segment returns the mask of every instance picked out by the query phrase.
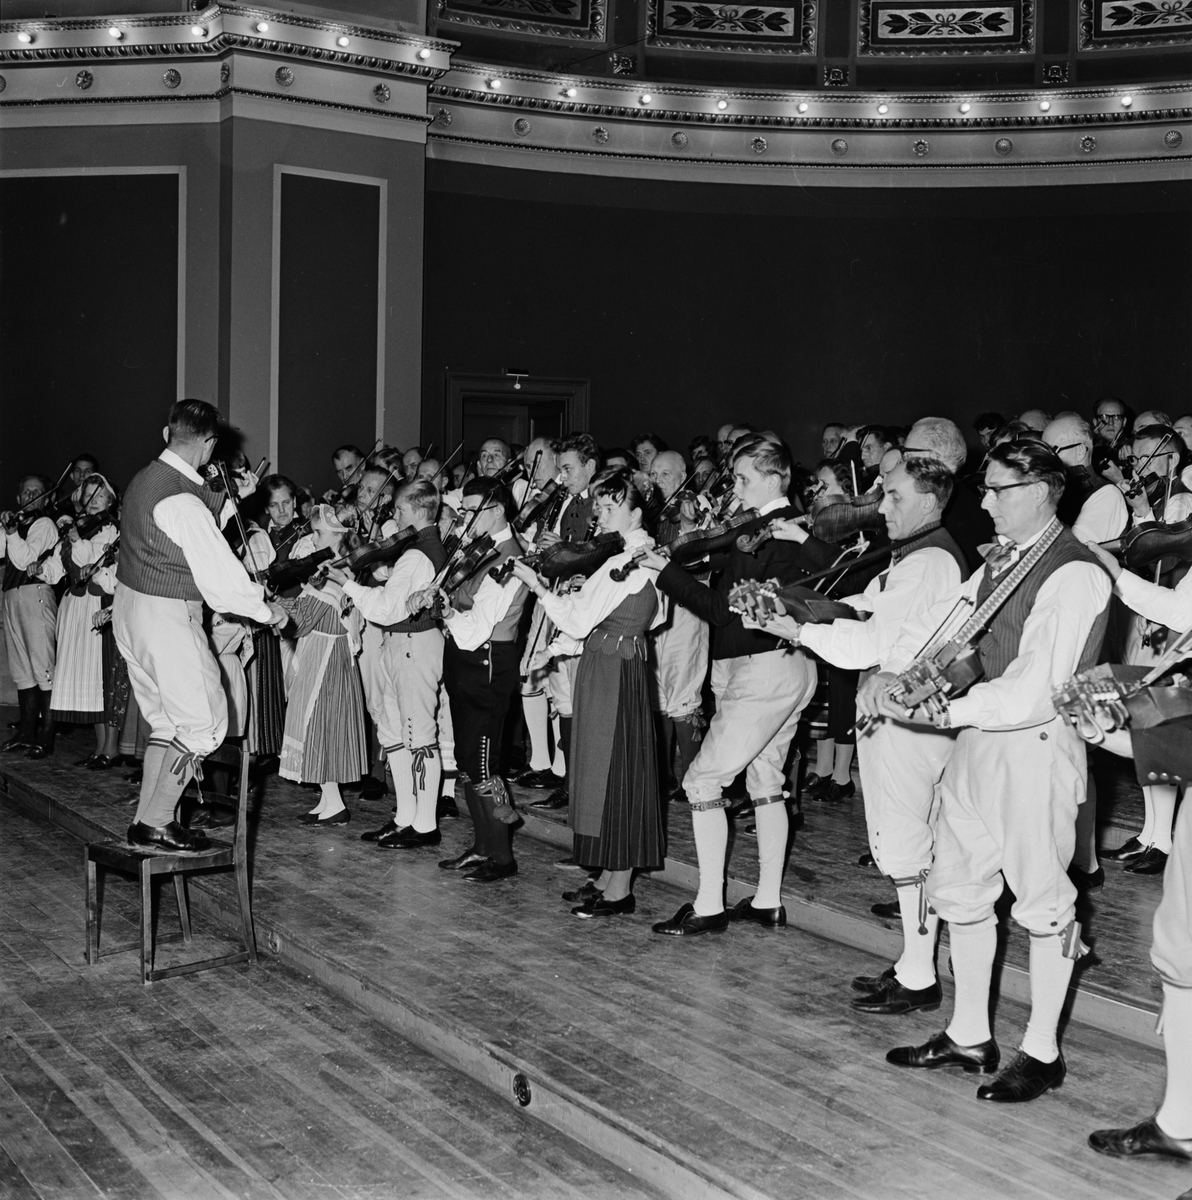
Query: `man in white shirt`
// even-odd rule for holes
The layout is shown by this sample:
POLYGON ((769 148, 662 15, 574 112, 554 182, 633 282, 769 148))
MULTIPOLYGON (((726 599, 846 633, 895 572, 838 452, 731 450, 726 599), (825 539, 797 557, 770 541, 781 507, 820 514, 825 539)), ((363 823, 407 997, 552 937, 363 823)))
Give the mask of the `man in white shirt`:
POLYGON ((955 748, 942 777, 934 863, 927 880, 927 900, 950 928, 952 968, 956 983, 954 1011, 948 1028, 922 1045, 894 1048, 886 1057, 894 1065, 924 1069, 957 1065, 971 1073, 993 1073, 1001 1059, 989 1025, 990 982, 997 943, 995 904, 1007 884, 1015 896, 1011 916, 1030 933, 1031 1014, 1019 1054, 977 1098, 998 1102, 1025 1102, 1062 1083, 1066 1069, 1055 1038, 1074 962, 1084 952, 1075 915, 1076 890, 1066 874, 1072 856, 1077 805, 1085 798, 1085 745, 1051 705, 1053 691, 1097 659, 1111 586, 1101 565, 1054 516, 1066 480, 1063 465, 1050 448, 1034 442, 1009 442, 992 449, 987 460, 983 505, 992 514, 1000 545, 991 547, 983 569, 906 626, 883 671, 860 688, 857 705, 866 715, 929 723, 958 730, 955 748), (933 704, 908 710, 889 692, 892 685, 934 639, 969 633, 983 605, 982 633, 971 638, 985 676, 956 699, 937 692, 933 704), (1031 568, 1006 594, 990 600, 1024 558, 1031 568))
POLYGON ((221 532, 216 518, 229 519, 233 501, 205 486, 198 470, 209 461, 218 437, 218 411, 205 401, 187 400, 173 404, 163 435, 168 445, 159 457, 135 476, 124 497, 121 522, 121 546, 112 621, 117 646, 127 662, 131 686, 151 734, 144 761, 140 800, 128 837, 132 844, 169 852, 197 851, 209 845, 204 835, 178 824, 175 812, 185 786, 204 758, 221 744, 227 728, 228 708, 219 669, 203 625, 203 603, 218 613, 232 613, 263 624, 281 625, 287 618, 281 606, 264 602, 262 586, 251 581, 221 532))
POLYGON ((1060 414, 1046 426, 1042 435, 1044 442, 1056 452, 1067 469, 1068 480, 1058 512, 1059 518, 1069 525, 1079 541, 1100 543, 1120 537, 1129 523, 1129 513, 1121 490, 1093 470, 1093 430, 1084 419, 1073 411, 1060 414))

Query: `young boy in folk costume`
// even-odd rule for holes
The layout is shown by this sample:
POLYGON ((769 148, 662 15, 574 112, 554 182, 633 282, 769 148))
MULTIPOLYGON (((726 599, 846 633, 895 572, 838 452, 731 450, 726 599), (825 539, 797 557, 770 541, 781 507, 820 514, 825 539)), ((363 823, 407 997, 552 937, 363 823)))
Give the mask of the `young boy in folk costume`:
MULTIPOLYGON (((363 691, 355 658, 360 649, 359 618, 355 613, 343 616, 345 596, 339 584, 329 579, 305 585, 297 598, 283 603, 292 617, 285 633, 298 639, 291 679, 279 771, 282 777, 298 782, 319 783, 323 793, 316 808, 298 818, 302 823, 320 826, 345 824, 351 819, 340 792, 340 783, 355 782, 368 770, 369 758, 365 729, 363 691)), ((329 505, 317 505, 310 520, 316 550, 330 547, 337 556, 357 547, 358 540, 329 505)))

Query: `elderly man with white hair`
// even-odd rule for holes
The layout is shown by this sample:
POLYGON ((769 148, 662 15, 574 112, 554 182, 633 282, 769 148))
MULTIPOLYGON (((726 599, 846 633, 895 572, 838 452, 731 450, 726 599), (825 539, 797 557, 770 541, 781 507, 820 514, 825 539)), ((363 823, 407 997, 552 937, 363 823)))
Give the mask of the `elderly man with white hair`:
POLYGON ((1053 419, 1043 431, 1043 441, 1054 449, 1066 468, 1067 483, 1059 510, 1060 519, 1070 526, 1080 541, 1101 543, 1120 537, 1129 522, 1129 514, 1121 490, 1093 470, 1093 432, 1088 423, 1076 412, 1064 412, 1053 419))

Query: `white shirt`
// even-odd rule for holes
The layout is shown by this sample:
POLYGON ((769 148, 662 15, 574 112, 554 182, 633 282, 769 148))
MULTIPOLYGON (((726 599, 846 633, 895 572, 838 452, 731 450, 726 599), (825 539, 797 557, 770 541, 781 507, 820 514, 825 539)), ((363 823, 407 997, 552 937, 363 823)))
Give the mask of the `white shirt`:
MULTIPOLYGON (((627 550, 613 556, 586 580, 579 592, 564 597, 547 593, 538 599, 544 611, 558 629, 572 638, 582 640, 616 609, 623 600, 648 586, 653 586, 658 573, 640 564, 622 581, 612 580, 610 571, 627 563, 636 549, 653 547, 655 541, 642 529, 623 534, 627 550)), ((666 615, 666 607, 660 595, 657 609, 650 628, 662 623, 666 615)))
MULTIPOLYGON (((989 731, 1018 729, 1046 723, 1056 718, 1051 694, 1074 676, 1094 621, 1108 602, 1112 590, 1108 575, 1098 564, 1071 561, 1056 569, 1042 584, 1023 627, 1018 654, 999 678, 977 683, 948 705, 952 727, 972 726, 989 731)), ((975 612, 977 593, 986 571, 984 565, 967 582, 951 592, 907 624, 886 661, 886 669, 897 673, 906 669, 936 633, 958 601, 967 601, 960 624, 975 612)), ((1017 547, 1023 551, 1043 534, 1043 530, 1017 547)), ((951 632, 957 632, 959 625, 950 621, 951 632)))
MULTIPOLYGON (((85 570, 101 559, 108 546, 119 538, 119 529, 115 524, 104 525, 91 539, 81 538, 75 542, 71 543, 70 552, 74 565, 85 570)), ((114 594, 115 586, 115 567, 110 565, 95 571, 89 580, 108 594, 114 594)))
MULTIPOLYGON (((152 513, 153 520, 167 537, 180 547, 204 601, 215 612, 232 613, 263 623, 269 623, 273 617, 263 598, 263 587, 250 580, 241 563, 231 549, 207 507, 199 497, 189 493, 178 493, 159 501, 152 513)), ((158 458, 194 483, 203 484, 204 480, 178 455, 166 448, 158 458)), ((230 514, 232 504, 228 500, 223 511, 230 514)))
POLYGON ((246 526, 247 540, 246 547, 242 547, 241 557, 249 570, 258 573, 263 571, 276 560, 276 551, 268 534, 254 525, 246 526))
POLYGON ((1114 590, 1128 607, 1148 620, 1181 634, 1192 627, 1192 572, 1188 573, 1172 588, 1150 582, 1129 571, 1123 571, 1114 585, 1114 590))
POLYGON ((1106 542, 1120 537, 1129 523, 1129 511, 1123 495, 1117 487, 1110 485, 1099 488, 1085 501, 1072 528, 1074 534, 1081 542, 1106 542))
MULTIPOLYGON (((445 621, 446 628, 460 650, 475 650, 490 639, 495 628, 507 613, 519 590, 526 586, 515 576, 511 575, 503 585, 496 582, 490 573, 485 576, 473 598, 473 607, 466 611, 457 611, 445 621)), ((500 547, 512 539, 513 533, 508 527, 494 537, 495 546, 500 547)))
POLYGON ((880 576, 871 580, 861 595, 848 598, 845 602, 859 611, 869 611, 874 615, 868 620, 839 619, 830 623, 802 625, 799 638, 801 644, 835 666, 846 669, 863 669, 880 665, 885 670, 884 657, 892 651, 905 625, 961 584, 961 572, 953 556, 942 548, 933 546, 909 552, 888 570, 883 588, 880 576))
POLYGON ((370 588, 351 580, 343 584, 343 592, 349 596, 365 619, 379 626, 387 626, 403 621, 409 616, 408 601, 412 594, 431 585, 435 577, 435 570, 429 557, 413 546, 401 554, 382 588, 370 588))
MULTIPOLYGON (((1192 515, 1192 493, 1180 493, 1173 496, 1166 508, 1162 523, 1167 524, 1173 524, 1183 520, 1192 515)), ((1144 522, 1157 520, 1149 504, 1145 504, 1143 514, 1135 514, 1135 523, 1140 524, 1144 522)))
POLYGON ((35 580, 52 585, 60 581, 65 571, 58 554, 50 552, 59 542, 59 528, 49 516, 41 516, 33 522, 24 538, 15 531, 6 535, 6 552, 8 560, 15 569, 29 572, 35 580))

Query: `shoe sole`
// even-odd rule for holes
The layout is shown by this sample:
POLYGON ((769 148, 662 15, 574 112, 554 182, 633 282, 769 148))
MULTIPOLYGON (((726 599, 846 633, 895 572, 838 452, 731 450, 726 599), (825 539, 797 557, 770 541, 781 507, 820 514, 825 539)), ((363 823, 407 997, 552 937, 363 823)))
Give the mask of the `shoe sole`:
POLYGON ((863 1007, 855 1002, 850 1002, 850 1008, 854 1011, 867 1015, 904 1015, 914 1012, 935 1012, 942 1006, 942 1001, 919 1004, 910 1004, 895 1006, 863 1007))
POLYGON ((982 1102, 1004 1104, 1027 1103, 1040 1097, 1049 1091, 1058 1090, 1065 1081, 1062 1079, 1056 1082, 1048 1084, 1038 1091, 1028 1096, 1007 1096, 1003 1098, 995 1096, 977 1096, 978 1100, 982 1102))

